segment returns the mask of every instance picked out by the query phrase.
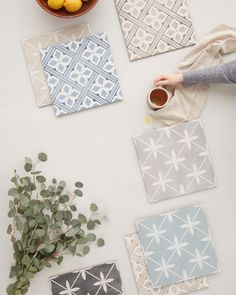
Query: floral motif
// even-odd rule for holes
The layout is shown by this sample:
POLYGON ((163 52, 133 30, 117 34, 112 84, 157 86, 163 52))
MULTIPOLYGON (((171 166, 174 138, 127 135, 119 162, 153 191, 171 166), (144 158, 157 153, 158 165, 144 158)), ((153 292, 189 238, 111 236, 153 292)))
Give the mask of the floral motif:
POLYGON ((92 63, 96 65, 98 65, 106 50, 105 49, 94 42, 92 41, 90 41, 87 46, 85 50, 83 52, 81 56, 83 58, 90 61, 92 63))
POLYGON ((86 85, 88 82, 93 73, 93 71, 79 62, 75 65, 74 69, 71 72, 69 76, 69 78, 77 83, 82 87, 86 86, 86 85))
POLYGON ((115 84, 111 81, 100 75, 96 78, 96 79, 94 83, 91 88, 91 92, 92 91, 101 97, 101 98, 106 99, 109 95, 109 94, 112 89, 114 85, 115 84))
POLYGON ((173 19, 169 25, 169 26, 165 32, 165 35, 171 39, 178 43, 181 43, 188 30, 188 27, 184 24, 183 24, 175 19, 173 19))
POLYGON ((54 69, 59 72, 59 73, 64 74, 67 68, 71 61, 71 58, 67 55, 62 52, 63 51, 55 50, 53 54, 51 59, 49 61, 47 65, 51 68, 54 69))
POLYGON ((81 93, 74 89, 70 86, 66 84, 61 88, 60 94, 59 92, 57 99, 59 102, 64 104, 71 108, 73 108, 73 107, 77 100, 80 94, 81 93))
POLYGON ((150 46, 150 45, 153 41, 155 37, 155 36, 145 30, 141 28, 139 28, 130 43, 132 45, 133 45, 138 48, 144 52, 147 52, 150 46))
POLYGON ((153 6, 154 7, 151 7, 144 19, 143 22, 148 25, 150 26, 157 31, 159 31, 163 25, 167 17, 167 14, 164 13, 157 8, 153 6))
POLYGON ((139 17, 142 11, 146 4, 144 0, 127 0, 124 5, 123 8, 124 11, 132 16, 136 18, 139 17))

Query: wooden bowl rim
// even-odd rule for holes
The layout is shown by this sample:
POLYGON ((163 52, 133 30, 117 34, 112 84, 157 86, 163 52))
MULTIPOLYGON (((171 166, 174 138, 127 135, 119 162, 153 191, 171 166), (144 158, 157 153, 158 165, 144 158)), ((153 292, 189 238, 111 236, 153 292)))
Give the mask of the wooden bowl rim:
POLYGON ((57 13, 57 10, 54 10, 49 7, 47 7, 43 6, 40 0, 36 0, 39 5, 43 10, 52 15, 57 17, 64 18, 73 18, 81 16, 85 14, 91 10, 92 9, 93 9, 96 4, 97 4, 98 0, 93 0, 93 2, 91 2, 91 6, 86 10, 85 10, 82 12, 80 12, 80 10, 74 13, 71 13, 71 15, 67 14, 69 15, 62 15, 57 13))

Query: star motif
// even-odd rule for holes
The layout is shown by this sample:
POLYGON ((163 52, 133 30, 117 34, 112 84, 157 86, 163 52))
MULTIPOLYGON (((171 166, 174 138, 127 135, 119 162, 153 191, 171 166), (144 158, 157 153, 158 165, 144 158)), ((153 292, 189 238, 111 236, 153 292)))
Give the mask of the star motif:
POLYGON ((152 153, 155 159, 156 157, 157 159, 157 151, 162 148, 163 148, 163 145, 156 145, 152 137, 150 139, 150 143, 147 148, 146 148, 142 151, 147 152, 152 152, 152 153))
POLYGON ((165 164, 166 165, 173 165, 176 171, 179 171, 179 164, 185 160, 187 158, 183 157, 177 157, 175 152, 172 149, 171 154, 171 160, 166 161, 165 164))
POLYGON ((198 136, 191 136, 187 130, 185 128, 184 134, 184 138, 179 140, 178 143, 182 143, 187 145, 188 149, 191 150, 192 146, 192 142, 198 138, 198 136))
POLYGON ((205 174, 208 171, 204 170, 201 170, 197 168, 195 164, 193 164, 193 170, 192 172, 187 174, 186 177, 190 178, 193 177, 199 185, 200 182, 200 179, 201 175, 205 174))
POLYGON ((173 250, 176 251, 177 255, 180 257, 181 257, 183 248, 189 245, 186 241, 186 243, 180 242, 178 238, 176 237, 178 236, 174 236, 174 243, 173 245, 168 247, 167 249, 169 250, 173 250))
POLYGON ((187 215, 187 220, 184 224, 180 226, 180 228, 184 228, 188 229, 188 231, 192 234, 190 235, 194 235, 194 229, 198 227, 195 227, 200 224, 200 221, 194 221, 194 218, 192 221, 189 215, 187 215))
POLYGON ((166 263, 165 259, 163 258, 160 260, 162 261, 161 266, 155 269, 155 271, 159 271, 163 273, 164 273, 165 277, 168 278, 169 276, 169 272, 171 268, 175 267, 175 265, 174 264, 170 264, 166 263))
POLYGON ((99 281, 94 283, 93 285, 96 286, 102 286, 104 292, 107 293, 108 289, 107 291, 107 284, 108 284, 114 281, 114 279, 107 279, 105 278, 103 273, 101 271, 100 274, 100 279, 99 281))
POLYGON ((155 239, 158 245, 160 243, 160 239, 161 235, 165 233, 167 231, 165 230, 159 230, 156 225, 157 224, 153 224, 152 227, 153 229, 151 233, 146 234, 146 237, 152 238, 156 238, 155 239))
POLYGON ((67 280, 66 283, 66 289, 60 292, 59 294, 62 295, 72 295, 76 294, 74 292, 78 291, 80 288, 77 287, 73 288, 67 280))
POLYGON ((166 185, 171 182, 172 182, 172 179, 165 178, 162 174, 161 172, 158 173, 158 177, 157 181, 152 184, 154 186, 160 186, 163 192, 166 192, 166 185))
POLYGON ((196 252, 196 254, 195 258, 194 258, 188 261, 191 263, 197 263, 197 264, 201 270, 202 268, 203 270, 203 265, 204 261, 208 259, 209 257, 208 255, 202 256, 197 248, 195 254, 196 252))

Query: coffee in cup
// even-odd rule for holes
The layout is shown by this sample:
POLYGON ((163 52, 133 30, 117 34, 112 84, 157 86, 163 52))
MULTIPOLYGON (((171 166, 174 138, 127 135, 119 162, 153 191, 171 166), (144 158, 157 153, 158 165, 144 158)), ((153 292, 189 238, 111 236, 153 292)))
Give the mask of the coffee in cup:
POLYGON ((167 105, 169 101, 169 95, 166 89, 162 87, 156 87, 151 90, 148 95, 147 102, 151 109, 156 110, 160 109, 167 105))

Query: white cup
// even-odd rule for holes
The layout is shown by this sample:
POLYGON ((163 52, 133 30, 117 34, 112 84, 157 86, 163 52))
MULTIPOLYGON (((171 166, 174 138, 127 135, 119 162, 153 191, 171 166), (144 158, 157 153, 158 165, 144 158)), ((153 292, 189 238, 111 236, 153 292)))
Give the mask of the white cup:
POLYGON ((149 93, 147 98, 147 102, 150 108, 154 110, 156 110, 160 109, 164 107, 168 104, 170 98, 168 93, 166 89, 162 87, 157 87, 152 89, 151 89, 149 93))

